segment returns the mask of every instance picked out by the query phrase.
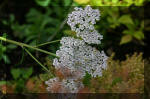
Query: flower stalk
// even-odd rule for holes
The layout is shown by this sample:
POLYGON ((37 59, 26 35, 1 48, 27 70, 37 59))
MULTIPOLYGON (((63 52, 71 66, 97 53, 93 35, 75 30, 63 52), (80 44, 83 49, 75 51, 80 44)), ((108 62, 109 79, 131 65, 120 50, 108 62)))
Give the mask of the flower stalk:
POLYGON ((33 49, 46 54, 53 56, 58 58, 58 56, 56 56, 56 54, 49 52, 45 50, 34 47, 24 43, 18 42, 13 40, 7 39, 3 37, 0 37, 0 40, 10 43, 17 45, 21 47, 25 47, 33 49))
POLYGON ((45 71, 49 72, 49 70, 41 63, 31 54, 28 50, 24 48, 25 50, 31 57, 32 58, 42 67, 45 71))
POLYGON ((35 47, 39 47, 47 45, 53 43, 59 42, 61 40, 54 40, 56 41, 52 41, 40 44, 35 46, 35 47))

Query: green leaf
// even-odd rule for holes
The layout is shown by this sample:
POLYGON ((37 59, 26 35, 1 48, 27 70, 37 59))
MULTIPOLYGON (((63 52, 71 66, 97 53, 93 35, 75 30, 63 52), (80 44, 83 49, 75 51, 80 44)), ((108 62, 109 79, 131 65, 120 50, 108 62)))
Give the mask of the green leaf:
POLYGON ((91 0, 90 3, 91 1, 92 5, 97 6, 102 6, 103 4, 101 0, 91 0))
POLYGON ((71 4, 71 0, 64 0, 64 6, 69 6, 71 4))
POLYGON ((19 69, 11 69, 11 73, 13 77, 15 80, 19 78, 21 74, 21 70, 19 69))
POLYGON ((5 25, 9 25, 8 21, 4 20, 2 20, 2 23, 5 25))
POLYGON ((25 80, 21 78, 16 81, 16 85, 15 92, 18 93, 23 92, 23 91, 25 88, 25 80))
POLYGON ((122 82, 122 78, 118 77, 119 78, 115 78, 112 82, 112 86, 116 85, 117 83, 121 83, 122 82))
POLYGON ((3 36, 1 37, 7 38, 7 33, 3 33, 3 36))
POLYGON ((118 20, 120 23, 125 24, 134 24, 132 19, 130 15, 125 15, 121 16, 118 20))
POLYGON ((3 54, 2 57, 4 61, 6 64, 10 64, 11 63, 10 60, 7 55, 3 54))
POLYGON ((0 87, 2 85, 6 85, 6 81, 0 81, 0 87))
POLYGON ((38 5, 43 6, 48 6, 51 1, 52 0, 35 0, 38 5))
POLYGON ((86 86, 90 86, 91 82, 90 83, 91 77, 91 75, 90 74, 86 72, 86 74, 83 79, 83 84, 86 86))
POLYGON ((112 0, 112 3, 116 4, 118 1, 119 0, 112 0))
POLYGON ((140 27, 141 25, 140 29, 144 29, 144 21, 142 21, 140 27))
POLYGON ((65 35, 71 36, 75 37, 73 36, 76 36, 76 32, 69 30, 65 30, 63 31, 65 35))
POLYGON ((120 44, 124 44, 130 42, 132 40, 132 36, 130 35, 126 35, 122 37, 121 40, 120 44))
POLYGON ((125 24, 128 29, 128 30, 132 31, 133 34, 133 30, 134 32, 136 28, 137 28, 135 24, 125 24))
POLYGON ((50 75, 46 73, 47 74, 40 74, 39 76, 41 81, 48 81, 46 80, 50 79, 50 75))
POLYGON ((25 69, 22 70, 22 75, 24 79, 26 79, 30 77, 32 75, 33 71, 32 67, 25 69))
POLYGON ((131 30, 125 30, 121 33, 126 34, 133 35, 134 32, 131 30))
POLYGON ((11 23, 14 22, 15 18, 16 17, 12 14, 10 14, 10 21, 11 23))
POLYGON ((135 31, 133 36, 137 39, 140 40, 144 39, 144 33, 141 31, 135 31))

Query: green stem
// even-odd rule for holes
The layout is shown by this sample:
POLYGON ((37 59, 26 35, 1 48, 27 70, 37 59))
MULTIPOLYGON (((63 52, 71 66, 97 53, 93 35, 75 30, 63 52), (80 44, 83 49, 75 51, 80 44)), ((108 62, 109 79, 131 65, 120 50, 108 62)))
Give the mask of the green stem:
POLYGON ((27 53, 40 65, 45 71, 49 72, 49 70, 42 64, 31 54, 28 50, 24 48, 27 53))
POLYGON ((52 41, 40 44, 34 47, 38 47, 42 46, 53 43, 61 41, 59 40, 54 40, 56 41, 52 41))
POLYGON ((0 37, 0 40, 14 44, 19 46, 24 47, 30 48, 44 53, 50 55, 51 55, 58 58, 58 56, 56 56, 56 54, 43 50, 29 45, 24 43, 18 42, 4 38, 5 37, 0 37))

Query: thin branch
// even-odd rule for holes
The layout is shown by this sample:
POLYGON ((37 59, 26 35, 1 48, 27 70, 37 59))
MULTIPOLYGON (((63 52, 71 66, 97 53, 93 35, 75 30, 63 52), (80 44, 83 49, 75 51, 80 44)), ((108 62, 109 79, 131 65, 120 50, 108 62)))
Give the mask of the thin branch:
POLYGON ((14 44, 19 46, 24 47, 30 48, 44 53, 50 55, 51 55, 58 58, 58 56, 56 56, 56 54, 43 50, 29 45, 24 43, 18 42, 4 38, 5 37, 0 37, 0 40, 14 44))
POLYGON ((56 41, 52 41, 40 44, 34 47, 39 47, 49 44, 61 41, 59 40, 54 40, 56 41))
POLYGON ((31 54, 28 50, 24 48, 27 53, 40 65, 45 71, 49 72, 49 70, 41 63, 31 54))

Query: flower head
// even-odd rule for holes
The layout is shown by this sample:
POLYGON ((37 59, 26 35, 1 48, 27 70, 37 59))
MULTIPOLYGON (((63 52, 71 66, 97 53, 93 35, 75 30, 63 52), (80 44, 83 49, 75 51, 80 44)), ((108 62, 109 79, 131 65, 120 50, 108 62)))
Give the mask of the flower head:
POLYGON ((95 10, 90 7, 91 6, 86 6, 84 9, 76 7, 74 9, 76 10, 74 11, 70 14, 68 16, 68 20, 67 22, 68 24, 71 28, 71 30, 76 32, 77 33, 77 37, 81 37, 83 40, 89 44, 98 44, 102 43, 99 41, 102 39, 102 35, 101 35, 95 30, 94 25, 95 23, 96 25, 96 20, 97 22, 100 18, 100 14, 98 9, 95 9, 95 10))
POLYGON ((96 48, 89 46, 88 45, 84 43, 84 41, 77 39, 75 39, 71 37, 63 37, 61 41, 62 47, 61 45, 60 50, 57 50, 56 55, 61 58, 57 59, 56 57, 53 62, 53 65, 57 68, 69 68, 72 73, 77 71, 81 74, 80 76, 81 78, 86 75, 84 74, 87 72, 93 76, 93 77, 97 76, 101 76, 101 71, 106 68, 106 63, 107 57, 102 50, 102 52, 99 52, 96 48))
POLYGON ((57 78, 52 78, 45 82, 46 85, 48 85, 47 90, 51 92, 52 93, 77 93, 82 87, 83 89, 83 84, 80 82, 74 79, 68 79, 60 80, 60 79, 56 77, 57 78))
POLYGON ((103 36, 98 33, 99 32, 95 30, 94 25, 99 18, 100 16, 99 10, 94 10, 89 6, 88 6, 83 9, 81 8, 75 7, 75 11, 74 11, 70 14, 69 14, 67 23, 70 26, 72 30, 76 32, 77 37, 81 37, 83 39, 76 39, 72 37, 63 37, 60 42, 61 44, 60 49, 56 51, 56 55, 60 58, 55 58, 53 61, 53 65, 54 65, 56 70, 57 70, 56 75, 60 78, 53 78, 45 82, 48 86, 47 90, 52 92, 67 93, 77 93, 83 86, 82 82, 80 81, 88 72, 92 77, 101 76, 102 74, 102 70, 107 68, 107 63, 106 65, 107 57, 104 52, 105 51, 99 51, 94 47, 87 45, 90 44, 99 44, 101 43, 101 39, 103 39, 103 36))

